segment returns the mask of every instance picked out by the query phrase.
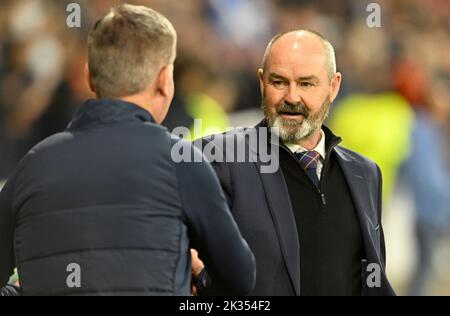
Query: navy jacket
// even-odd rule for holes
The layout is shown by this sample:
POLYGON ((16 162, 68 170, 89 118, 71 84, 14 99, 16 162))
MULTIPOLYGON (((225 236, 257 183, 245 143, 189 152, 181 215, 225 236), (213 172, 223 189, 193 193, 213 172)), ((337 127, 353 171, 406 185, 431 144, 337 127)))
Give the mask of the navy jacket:
POLYGON ((205 162, 175 162, 171 151, 175 145, 188 151, 195 158, 202 158, 200 152, 189 143, 171 136, 166 129, 156 124, 148 112, 133 104, 117 100, 89 100, 78 110, 66 131, 51 137, 34 147, 24 158, 6 184, 0 196, 0 286, 5 285, 12 273, 13 267, 18 267, 23 295, 191 295, 191 270, 190 247, 198 249, 201 258, 210 268, 211 277, 221 284, 224 294, 242 295, 252 290, 255 278, 255 264, 253 255, 242 238, 230 213, 218 180, 211 166, 205 162), (74 287, 72 269, 71 263, 79 266, 81 287, 74 287), (243 271, 238 276, 229 271, 243 271))
MULTIPOLYGON (((301 295, 300 280, 300 245, 295 217, 284 175, 280 167, 271 173, 264 173, 262 168, 274 163, 261 156, 261 146, 273 147, 259 139, 266 133, 259 130, 266 127, 265 120, 253 128, 245 128, 206 137, 195 142, 196 146, 202 149, 217 173, 227 198, 232 213, 243 235, 255 255, 257 266, 257 278, 255 287, 250 295, 301 295), (246 149, 246 162, 239 162, 236 149, 246 149)), ((363 295, 395 295, 387 279, 385 271, 385 246, 381 220, 381 174, 377 165, 363 156, 337 145, 333 150, 347 182, 356 210, 366 257, 367 270, 364 271, 364 282, 363 295), (378 273, 378 277, 373 273, 378 273)), ((264 148, 266 154, 271 148, 264 148)))

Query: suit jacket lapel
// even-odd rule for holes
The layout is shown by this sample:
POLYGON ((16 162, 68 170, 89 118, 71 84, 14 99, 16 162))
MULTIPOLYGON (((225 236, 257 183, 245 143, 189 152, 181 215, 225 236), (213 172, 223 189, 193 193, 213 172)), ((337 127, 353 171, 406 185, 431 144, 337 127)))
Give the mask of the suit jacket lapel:
POLYGON ((264 174, 260 173, 270 211, 274 222, 278 237, 282 254, 294 288, 297 295, 300 295, 300 259, 298 234, 288 190, 283 176, 280 170, 272 174, 266 173, 264 174))
MULTIPOLYGON (((268 204, 278 237, 283 258, 287 268, 296 295, 300 295, 300 259, 298 234, 295 220, 287 186, 281 170, 278 166, 276 173, 261 173, 262 164, 259 158, 255 163, 262 181, 268 204)), ((279 159, 278 155, 272 155, 273 158, 276 159, 279 167, 279 159)), ((258 155, 256 147, 249 149, 258 155)), ((265 126, 263 124, 259 124, 256 128, 265 126)))
POLYGON ((350 157, 337 146, 335 150, 337 154, 339 163, 341 167, 349 187, 354 202, 358 217, 364 245, 369 262, 373 261, 376 258, 378 262, 381 262, 381 256, 376 234, 376 228, 379 224, 376 215, 376 202, 373 195, 368 191, 367 178, 362 165, 350 157), (368 208, 374 208, 372 211, 368 208))

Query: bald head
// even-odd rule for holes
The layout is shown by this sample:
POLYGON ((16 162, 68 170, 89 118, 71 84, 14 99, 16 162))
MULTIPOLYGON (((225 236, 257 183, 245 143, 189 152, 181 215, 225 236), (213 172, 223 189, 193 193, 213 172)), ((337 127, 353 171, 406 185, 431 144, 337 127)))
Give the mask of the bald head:
POLYGON ((311 54, 323 56, 324 65, 330 79, 333 77, 337 70, 336 67, 336 61, 334 49, 330 42, 324 37, 318 33, 308 30, 296 30, 278 34, 272 38, 267 47, 264 55, 262 68, 265 72, 268 63, 273 59, 273 55, 279 56, 279 55, 283 56, 286 54, 311 55, 311 54))

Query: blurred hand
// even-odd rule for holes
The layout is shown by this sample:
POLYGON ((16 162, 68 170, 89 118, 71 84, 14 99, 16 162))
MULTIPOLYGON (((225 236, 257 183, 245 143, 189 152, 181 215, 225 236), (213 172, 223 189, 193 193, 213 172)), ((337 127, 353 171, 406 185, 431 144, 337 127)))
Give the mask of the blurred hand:
POLYGON ((197 278, 202 270, 203 270, 204 266, 203 262, 199 259, 198 254, 198 253, 195 249, 191 249, 192 267, 192 272, 194 277, 197 278))
POLYGON ((197 289, 194 282, 199 276, 204 267, 204 263, 200 260, 198 256, 198 252, 194 249, 191 249, 192 271, 192 294, 193 296, 197 296, 197 289))

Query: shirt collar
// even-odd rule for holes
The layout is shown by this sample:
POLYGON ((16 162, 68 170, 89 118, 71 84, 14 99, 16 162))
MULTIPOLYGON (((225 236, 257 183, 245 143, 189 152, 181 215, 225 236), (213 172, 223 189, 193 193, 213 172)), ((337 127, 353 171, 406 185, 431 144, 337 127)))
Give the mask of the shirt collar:
MULTIPOLYGON (((326 152, 325 141, 325 134, 323 130, 321 130, 321 138, 319 142, 313 150, 317 152, 321 155, 322 159, 325 159, 326 152)), ((292 153, 308 151, 308 149, 296 144, 285 144, 285 146, 290 149, 292 153)))

